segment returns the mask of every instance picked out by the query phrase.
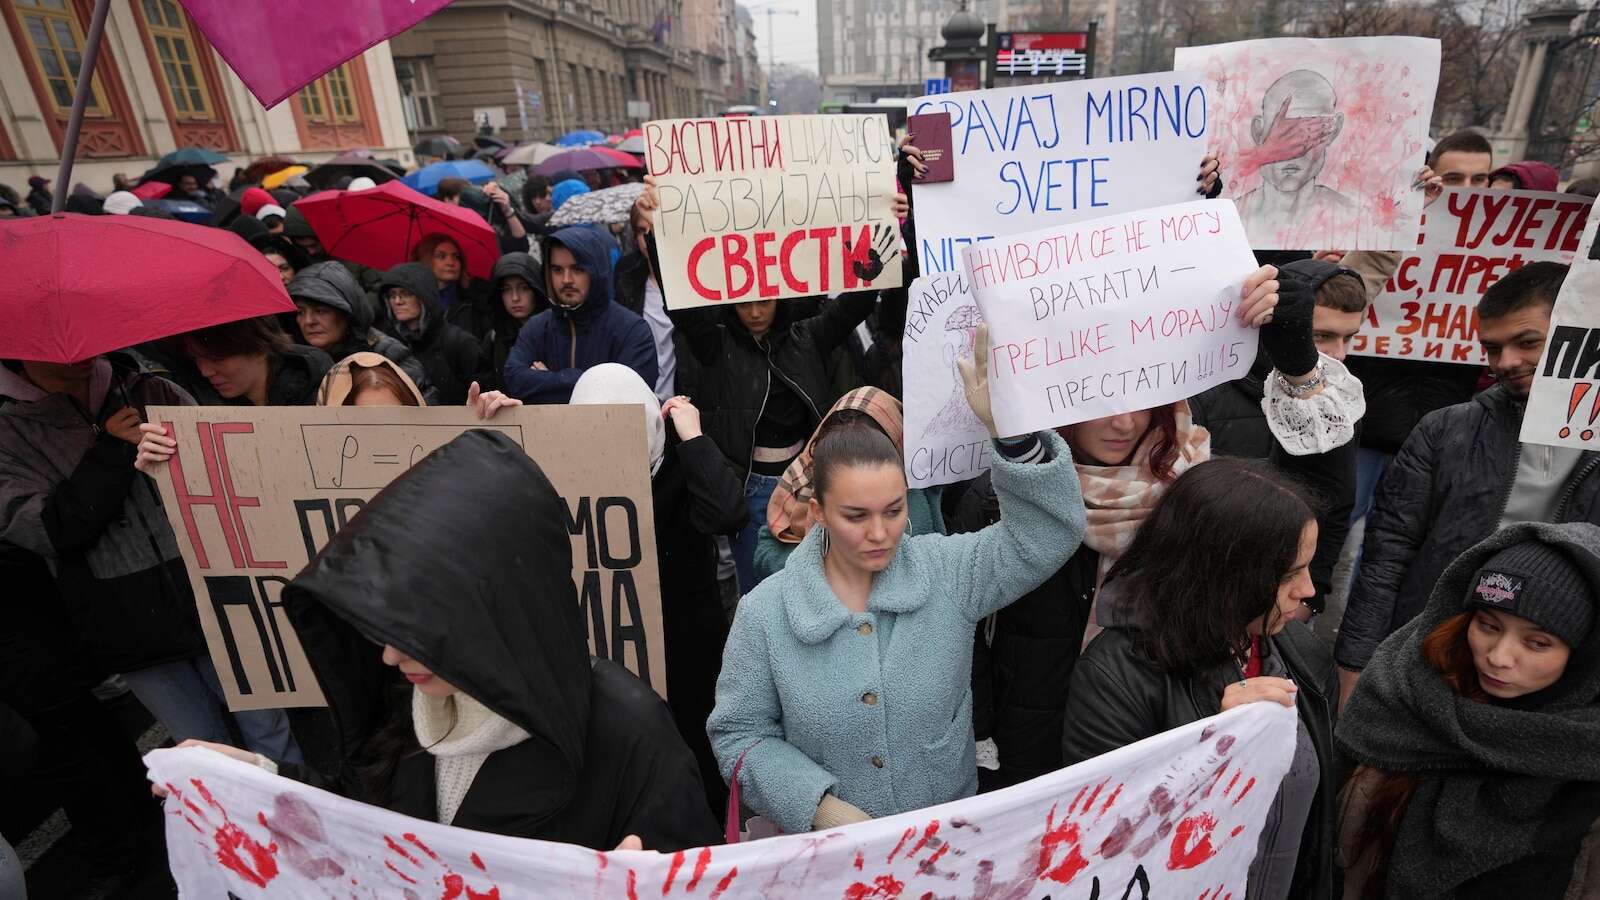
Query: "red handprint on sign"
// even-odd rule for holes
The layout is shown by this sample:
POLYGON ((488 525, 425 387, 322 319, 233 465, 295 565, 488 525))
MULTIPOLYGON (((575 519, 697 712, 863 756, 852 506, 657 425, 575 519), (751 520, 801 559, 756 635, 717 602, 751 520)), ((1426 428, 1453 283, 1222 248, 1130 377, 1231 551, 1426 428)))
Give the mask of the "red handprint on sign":
POLYGON ((1053 806, 1048 814, 1044 833, 1041 838, 1036 877, 1068 884, 1089 864, 1082 845, 1087 828, 1097 822, 1113 808, 1123 788, 1122 782, 1106 793, 1109 777, 1091 788, 1086 785, 1077 793, 1059 824, 1055 820, 1057 806, 1053 806))
MULTIPOLYGON (((407 900, 422 900, 424 895, 409 885, 430 891, 438 890, 438 900, 501 900, 498 886, 491 886, 486 890, 476 890, 467 884, 464 876, 454 871, 451 866, 413 833, 406 832, 398 839, 384 834, 384 842, 390 856, 385 862, 385 867, 408 885, 402 889, 407 900)), ((474 866, 486 874, 486 867, 474 852, 470 857, 474 866)))
MULTIPOLYGON (((170 782, 165 785, 169 798, 179 801, 178 812, 199 834, 211 834, 217 862, 256 887, 263 888, 278 875, 277 855, 278 847, 276 843, 263 844, 255 840, 241 827, 232 821, 227 812, 200 779, 193 778, 190 784, 206 806, 199 805, 182 790, 170 782), (212 810, 223 819, 221 826, 214 823, 208 810, 212 810)), ((266 817, 258 812, 258 819, 265 828, 266 817)))
MULTIPOLYGON (((1167 862, 1168 870, 1191 869, 1211 859, 1244 830, 1243 823, 1227 828, 1227 835, 1214 844, 1213 839, 1219 827, 1217 816, 1213 811, 1200 811, 1179 821, 1174 829, 1167 862)), ((1218 807, 1225 816, 1229 810, 1236 809, 1257 781, 1236 768, 1218 796, 1218 807), (1229 800, 1228 804, 1221 804, 1221 800, 1229 800)), ((1218 774, 1201 796, 1202 800, 1210 798, 1215 788, 1222 780, 1223 771, 1219 770, 1218 774)))

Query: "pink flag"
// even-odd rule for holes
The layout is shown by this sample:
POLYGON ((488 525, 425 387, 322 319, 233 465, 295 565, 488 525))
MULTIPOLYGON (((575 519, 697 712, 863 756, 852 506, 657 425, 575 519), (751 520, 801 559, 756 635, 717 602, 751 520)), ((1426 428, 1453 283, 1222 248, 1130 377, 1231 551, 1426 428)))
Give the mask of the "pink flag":
POLYGON ((447 5, 451 0, 344 0, 331 6, 324 0, 277 0, 271 4, 257 0, 180 0, 190 16, 248 88, 269 109, 317 78, 376 44, 408 28, 447 5))

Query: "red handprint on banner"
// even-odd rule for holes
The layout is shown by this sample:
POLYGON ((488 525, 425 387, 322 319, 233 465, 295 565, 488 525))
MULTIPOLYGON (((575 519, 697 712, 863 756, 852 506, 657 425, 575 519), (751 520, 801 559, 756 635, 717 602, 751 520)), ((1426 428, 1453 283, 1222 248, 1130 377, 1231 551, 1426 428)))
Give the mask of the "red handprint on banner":
MULTIPOLYGON (((383 839, 389 855, 384 862, 385 867, 407 885, 402 891, 407 900, 422 900, 426 896, 436 896, 441 900, 500 900, 499 886, 491 886, 486 890, 477 890, 467 884, 465 877, 457 872, 414 833, 406 832, 398 839, 386 834, 383 839), (426 895, 419 891, 424 890, 440 892, 426 895)), ((486 874, 486 867, 474 852, 470 857, 474 866, 486 874)))
MULTIPOLYGON (((252 837, 240 826, 232 821, 226 809, 218 802, 200 779, 194 778, 189 781, 205 806, 198 805, 186 791, 169 782, 165 785, 170 803, 177 801, 177 813, 201 835, 210 833, 217 862, 255 887, 263 888, 278 875, 277 843, 263 844, 252 837), (222 818, 220 826, 213 822, 210 810, 222 818)), ((266 826, 265 815, 257 814, 262 827, 266 826)))

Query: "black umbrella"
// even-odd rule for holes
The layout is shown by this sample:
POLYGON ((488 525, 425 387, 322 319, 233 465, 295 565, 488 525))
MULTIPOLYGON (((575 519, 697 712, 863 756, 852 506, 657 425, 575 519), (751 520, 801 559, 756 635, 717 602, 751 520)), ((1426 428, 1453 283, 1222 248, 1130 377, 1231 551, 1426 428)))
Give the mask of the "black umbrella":
POLYGON ((454 138, 446 135, 424 138, 413 147, 414 152, 419 156, 429 157, 452 158, 462 149, 461 143, 454 138))
POLYGON ((215 169, 207 165, 188 163, 160 163, 140 175, 137 184, 144 184, 152 180, 175 185, 185 173, 194 175, 199 184, 203 186, 211 182, 217 175, 215 169))
POLYGON ((503 140, 487 135, 478 135, 473 138, 473 146, 481 150, 499 150, 508 149, 509 145, 503 140))
POLYGON ((341 178, 367 176, 377 183, 382 183, 397 177, 389 168, 374 159, 346 153, 335 157, 313 168, 303 176, 316 190, 331 189, 341 178))

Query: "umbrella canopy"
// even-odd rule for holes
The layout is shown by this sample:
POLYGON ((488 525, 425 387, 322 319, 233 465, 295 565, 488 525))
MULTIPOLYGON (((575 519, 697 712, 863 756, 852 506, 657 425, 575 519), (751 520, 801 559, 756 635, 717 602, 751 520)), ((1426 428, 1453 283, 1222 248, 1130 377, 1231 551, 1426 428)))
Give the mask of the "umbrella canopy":
POLYGON ((502 163, 506 165, 515 165, 534 166, 565 151, 561 148, 551 144, 536 142, 519 146, 502 158, 502 163))
POLYGON ((625 138, 615 149, 620 152, 643 156, 646 152, 646 146, 643 136, 639 134, 634 134, 625 138))
POLYGON ((156 169, 190 165, 209 166, 219 163, 228 161, 228 156, 209 149, 196 147, 186 147, 164 155, 157 163, 156 169))
POLYGON ((346 153, 337 156, 313 168, 304 175, 305 179, 313 188, 321 190, 330 188, 343 177, 370 177, 374 182, 381 183, 398 178, 392 171, 369 156, 360 156, 353 153, 346 153))
POLYGON ((137 197, 144 201, 148 201, 162 198, 171 192, 173 188, 171 184, 159 181, 146 181, 133 188, 131 192, 137 197))
POLYGON ((605 225, 626 222, 632 207, 646 186, 641 183, 630 183, 570 197, 553 215, 548 224, 552 227, 587 224, 601 224, 605 225))
POLYGON ((232 232, 142 216, 84 216, 70 213, 13 220, 0 230, 0 258, 7 259, 10 289, 0 294, 0 357, 69 364, 124 347, 234 320, 295 311, 277 271, 260 253, 232 232))
POLYGON ((576 130, 563 135, 554 142, 557 146, 568 147, 581 147, 603 142, 606 138, 603 133, 593 130, 576 130))
POLYGON ((642 137, 643 134, 642 129, 636 128, 627 131, 622 134, 622 138, 625 140, 634 137, 642 137))
POLYGON ((439 157, 447 159, 452 157, 462 149, 461 143, 453 137, 446 135, 426 138, 419 141, 413 148, 415 154, 424 157, 439 157))
POLYGON ((138 183, 143 184, 154 181, 175 185, 184 174, 192 174, 202 186, 216 178, 216 170, 208 165, 189 163, 180 163, 168 165, 159 163, 139 176, 138 183))
POLYGON ((261 186, 269 190, 281 187, 291 178, 305 174, 310 170, 307 166, 296 164, 267 175, 261 179, 261 186))
POLYGON ((480 160, 451 160, 432 164, 405 176, 402 180, 406 185, 430 196, 436 191, 439 182, 445 178, 454 177, 462 178, 474 184, 481 184, 494 179, 496 173, 480 160))
POLYGON ((498 150, 508 149, 509 145, 504 140, 488 135, 477 135, 472 138, 473 146, 479 149, 498 150))
POLYGON ((499 254, 498 238, 492 228, 480 216, 470 210, 424 196, 397 180, 359 191, 324 191, 305 198, 296 204, 330 256, 385 270, 410 260, 420 240, 434 234, 447 235, 460 246, 469 275, 488 280, 499 254))
POLYGON ((276 155, 252 161, 243 171, 248 181, 259 184, 266 176, 299 164, 296 160, 276 155))
POLYGON ((570 172, 614 168, 641 168, 642 164, 634 156, 607 148, 590 147, 582 149, 568 151, 549 158, 535 167, 537 173, 545 175, 553 175, 560 172, 570 172))
POLYGON ((200 224, 210 224, 214 214, 212 210, 205 206, 189 200, 173 199, 158 199, 149 202, 145 205, 160 209, 164 209, 177 219, 187 223, 200 224))

